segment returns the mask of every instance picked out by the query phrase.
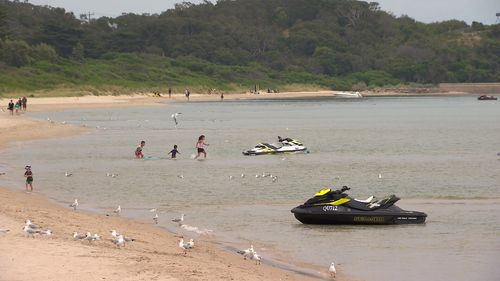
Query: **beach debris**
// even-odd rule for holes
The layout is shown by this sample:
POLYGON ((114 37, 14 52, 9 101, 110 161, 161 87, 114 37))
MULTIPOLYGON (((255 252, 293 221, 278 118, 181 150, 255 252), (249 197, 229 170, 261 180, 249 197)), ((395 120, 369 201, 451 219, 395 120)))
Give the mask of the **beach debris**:
POLYGON ((74 174, 67 172, 65 172, 65 175, 66 177, 70 177, 74 174))
POLYGON ((0 229, 0 234, 5 234, 11 230, 8 229, 0 229))
POLYGON ((69 203, 69 207, 71 207, 76 211, 77 208, 79 204, 77 199, 74 199, 74 202, 70 204, 69 203))
POLYGON ((113 210, 113 211, 116 215, 120 215, 121 211, 121 207, 122 206, 118 205, 117 209, 113 210))
POLYGON ((27 228, 35 229, 39 228, 38 226, 34 224, 28 219, 25 221, 25 226, 29 227, 27 228))
POLYGON ((329 271, 331 278, 335 278, 336 274, 336 269, 333 261, 329 267, 329 271))
POLYGON ((157 224, 158 224, 158 215, 157 212, 153 218, 154 223, 157 224))
MULTIPOLYGON (((184 250, 184 255, 188 254, 187 253, 187 249, 188 250, 192 248, 189 243, 190 242, 184 243, 184 239, 180 239, 179 243, 179 247, 184 250)), ((194 243, 193 241, 193 245, 194 247, 194 243)))
POLYGON ((4 172, 0 172, 0 176, 3 175, 7 174, 4 172))
POLYGON ((256 265, 260 265, 261 263, 261 256, 257 254, 259 253, 255 252, 254 252, 251 258, 253 260, 256 262, 256 265))
POLYGON ((173 120, 175 124, 175 128, 177 128, 178 122, 177 117, 178 119, 179 115, 183 114, 181 113, 175 113, 171 115, 171 117, 173 120))
POLYGON ((253 245, 250 245, 250 248, 244 249, 246 250, 241 250, 237 251, 237 253, 243 255, 244 259, 246 260, 247 258, 251 258, 255 252, 253 245))
POLYGON ((25 235, 30 236, 30 234, 32 238, 34 238, 34 234, 40 233, 40 231, 35 229, 30 228, 30 227, 26 225, 23 227, 23 231, 27 234, 25 235))
POLYGON ((181 217, 179 218, 175 218, 170 221, 179 223, 180 226, 184 220, 185 214, 181 214, 181 217))

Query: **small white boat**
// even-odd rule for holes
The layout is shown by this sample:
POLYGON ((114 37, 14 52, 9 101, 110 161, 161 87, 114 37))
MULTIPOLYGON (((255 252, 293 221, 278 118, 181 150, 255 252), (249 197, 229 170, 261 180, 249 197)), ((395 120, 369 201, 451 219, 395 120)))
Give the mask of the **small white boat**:
POLYGON ((339 98, 363 98, 363 95, 359 92, 336 92, 334 95, 339 98))

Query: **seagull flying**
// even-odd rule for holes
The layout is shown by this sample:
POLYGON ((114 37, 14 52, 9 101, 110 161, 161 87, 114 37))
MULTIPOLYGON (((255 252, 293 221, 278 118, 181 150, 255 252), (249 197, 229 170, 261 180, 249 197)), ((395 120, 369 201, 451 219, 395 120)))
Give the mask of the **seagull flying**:
POLYGON ((332 262, 329 268, 329 272, 331 276, 331 278, 335 278, 336 274, 336 270, 334 264, 334 262, 332 262))
POLYGON ((73 207, 74 209, 75 210, 76 210, 79 204, 77 199, 75 199, 74 202, 69 205, 69 207, 73 207))
POLYGON ((181 113, 175 113, 171 115, 171 117, 175 123, 175 127, 176 126, 178 125, 178 121, 177 119, 180 114, 183 114, 181 113))

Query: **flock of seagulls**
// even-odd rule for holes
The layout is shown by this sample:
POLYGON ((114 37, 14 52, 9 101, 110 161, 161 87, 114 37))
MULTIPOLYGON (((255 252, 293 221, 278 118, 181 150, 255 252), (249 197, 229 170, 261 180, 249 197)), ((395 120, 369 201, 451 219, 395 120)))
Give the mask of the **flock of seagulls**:
POLYGON ((254 249, 253 245, 251 245, 250 248, 248 248, 244 250, 237 251, 237 253, 241 254, 245 260, 249 259, 250 260, 254 260, 256 263, 256 265, 260 265, 261 263, 261 257, 254 249))
POLYGON ((28 238, 30 235, 33 239, 35 234, 38 234, 42 236, 50 236, 52 235, 52 231, 49 229, 43 230, 38 226, 34 224, 28 219, 27 219, 23 228, 23 230, 28 238))

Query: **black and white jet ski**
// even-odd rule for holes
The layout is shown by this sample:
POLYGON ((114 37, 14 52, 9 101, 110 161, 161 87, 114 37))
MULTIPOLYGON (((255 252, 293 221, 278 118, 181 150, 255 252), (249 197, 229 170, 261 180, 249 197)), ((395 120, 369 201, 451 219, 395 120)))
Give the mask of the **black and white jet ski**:
POLYGON ((346 186, 339 190, 323 189, 317 193, 303 204, 292 209, 291 211, 294 215, 296 219, 305 224, 415 224, 424 223, 427 216, 425 213, 416 211, 406 211, 394 205, 399 199, 394 194, 381 199, 377 199, 372 196, 365 200, 353 199, 344 192, 351 189, 346 186))
POLYGON ((245 156, 256 155, 275 154, 286 153, 307 152, 307 148, 299 141, 294 139, 288 138, 284 138, 278 137, 278 142, 274 143, 260 143, 253 148, 253 149, 242 152, 245 156))

